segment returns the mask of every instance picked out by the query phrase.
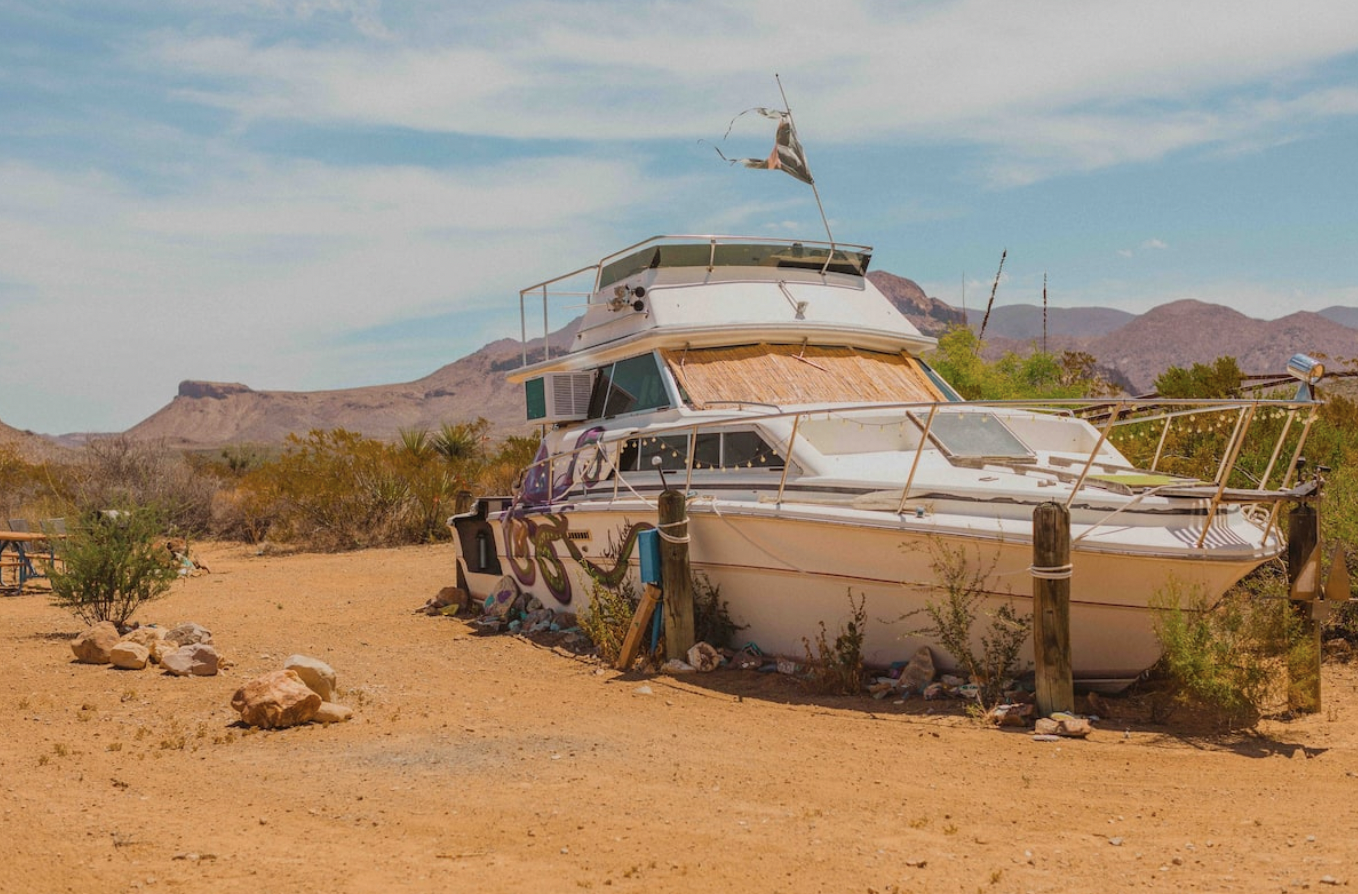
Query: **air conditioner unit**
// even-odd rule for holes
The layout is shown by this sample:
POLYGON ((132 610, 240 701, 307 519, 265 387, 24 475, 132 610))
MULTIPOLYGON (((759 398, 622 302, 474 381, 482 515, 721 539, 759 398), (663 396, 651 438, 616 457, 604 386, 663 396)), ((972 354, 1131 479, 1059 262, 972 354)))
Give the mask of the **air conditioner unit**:
POLYGON ((553 373, 525 381, 527 419, 531 422, 549 423, 584 420, 588 418, 588 410, 594 377, 594 371, 553 373))

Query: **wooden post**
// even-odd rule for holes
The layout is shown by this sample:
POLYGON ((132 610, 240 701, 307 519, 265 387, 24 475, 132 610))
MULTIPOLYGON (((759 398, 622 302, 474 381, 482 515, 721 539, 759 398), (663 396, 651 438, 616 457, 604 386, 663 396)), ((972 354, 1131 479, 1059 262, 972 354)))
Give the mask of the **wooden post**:
POLYGON ((667 489, 661 493, 658 503, 659 515, 661 567, 667 658, 684 660, 695 641, 694 618, 685 495, 679 491, 667 489))
POLYGON ((474 504, 472 491, 466 490, 460 490, 455 494, 454 509, 454 515, 461 515, 471 512, 474 504))
POLYGON ((637 656, 645 631, 660 600, 660 589, 654 585, 647 583, 644 587, 643 593, 624 640, 616 665, 617 670, 629 671, 637 656))
POLYGON ((1074 711, 1074 698, 1070 638, 1070 515, 1065 506, 1054 501, 1037 506, 1033 513, 1033 627, 1037 713, 1044 717, 1058 711, 1074 711))
POLYGON ((1311 648, 1298 650, 1289 657, 1288 669, 1289 673, 1288 703, 1291 710, 1306 713, 1318 713, 1321 709, 1320 664, 1321 660, 1321 624, 1314 612, 1320 588, 1318 512, 1311 504, 1297 504, 1290 510, 1288 520, 1288 578, 1291 585, 1291 605, 1302 626, 1302 635, 1311 648))

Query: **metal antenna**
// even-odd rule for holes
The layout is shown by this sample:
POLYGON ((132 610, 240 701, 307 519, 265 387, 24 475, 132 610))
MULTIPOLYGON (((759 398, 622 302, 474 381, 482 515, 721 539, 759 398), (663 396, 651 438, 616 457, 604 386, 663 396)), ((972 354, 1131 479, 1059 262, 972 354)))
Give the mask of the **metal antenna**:
POLYGON ((974 353, 978 353, 980 348, 980 344, 987 326, 1004 264, 1007 254, 1007 248, 1002 250, 1002 254, 992 289, 976 344, 974 353))
POLYGON ((1048 317, 1048 302, 1047 279, 1047 274, 1044 270, 1043 301, 1043 330, 1042 349, 1043 353, 1047 353, 1048 317))

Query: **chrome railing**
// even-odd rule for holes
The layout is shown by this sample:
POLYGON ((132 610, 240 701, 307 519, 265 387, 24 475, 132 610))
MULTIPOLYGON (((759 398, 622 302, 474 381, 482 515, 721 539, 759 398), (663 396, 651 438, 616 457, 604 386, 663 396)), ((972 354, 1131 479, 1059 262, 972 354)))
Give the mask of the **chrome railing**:
MULTIPOLYGON (((1319 404, 1313 401, 1248 399, 1200 401, 1126 399, 1118 402, 1097 431, 1094 445, 1077 460, 1065 459, 1070 468, 1081 466, 1078 475, 1064 474, 1056 464, 1041 466, 995 459, 982 461, 999 466, 1022 466, 1025 471, 1049 470, 1070 488, 1065 500, 1068 508, 1085 489, 1092 470, 1162 473, 1171 426, 1190 427, 1186 434, 1213 436, 1219 424, 1202 419, 1211 414, 1235 414, 1229 436, 1221 439, 1215 473, 1211 478, 1184 476, 1172 483, 1145 488, 1133 497, 1134 504, 1153 492, 1208 501, 1208 513, 1197 543, 1200 549, 1222 503, 1272 504, 1263 527, 1263 545, 1271 534, 1282 500, 1295 495, 1290 489, 1319 404), (1232 474, 1261 411, 1286 413, 1285 421, 1268 449, 1269 461, 1254 488, 1229 488, 1232 474), (1117 462, 1126 451, 1105 452, 1118 429, 1134 425, 1149 429, 1163 422, 1149 468, 1117 462), (1277 491, 1267 487, 1286 446, 1297 415, 1304 412, 1306 416, 1277 491)), ((665 468, 683 476, 684 491, 693 492, 695 470, 707 475, 698 485, 719 475, 736 473, 736 468, 698 468, 694 460, 699 434, 739 428, 759 430, 781 454, 783 463, 776 488, 773 502, 781 507, 796 460, 799 432, 810 419, 855 420, 895 417, 889 424, 910 425, 919 433, 914 453, 895 513, 903 516, 910 500, 923 452, 943 447, 932 431, 938 414, 1001 410, 1015 411, 996 417, 1016 420, 1029 413, 1077 418, 1081 408, 1107 410, 1107 400, 1008 401, 918 402, 808 408, 709 415, 663 425, 605 430, 580 428, 582 436, 592 435, 592 441, 559 451, 529 465, 524 482, 537 478, 539 492, 528 502, 537 507, 585 497, 597 498, 605 481, 611 479, 611 500, 645 498, 634 486, 638 475, 655 474, 644 468, 621 470, 623 451, 630 440, 686 435, 687 451, 682 469, 665 468)), ((1094 524, 1095 529, 1128 506, 1122 506, 1094 524)))

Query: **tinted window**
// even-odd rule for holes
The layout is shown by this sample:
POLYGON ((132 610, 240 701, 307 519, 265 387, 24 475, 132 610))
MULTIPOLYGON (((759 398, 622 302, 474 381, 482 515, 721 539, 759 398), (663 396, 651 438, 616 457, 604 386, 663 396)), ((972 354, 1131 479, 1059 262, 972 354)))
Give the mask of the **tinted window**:
POLYGON ((589 418, 601 418, 626 413, 668 407, 670 403, 658 365, 652 353, 624 360, 600 369, 590 401, 589 418))

